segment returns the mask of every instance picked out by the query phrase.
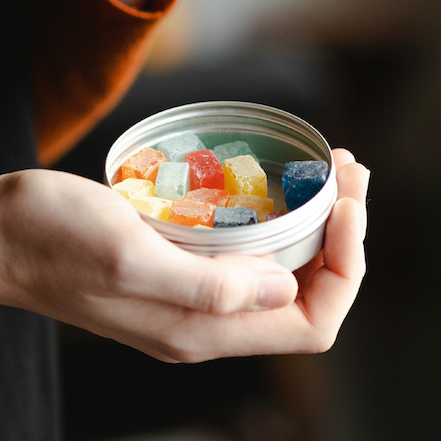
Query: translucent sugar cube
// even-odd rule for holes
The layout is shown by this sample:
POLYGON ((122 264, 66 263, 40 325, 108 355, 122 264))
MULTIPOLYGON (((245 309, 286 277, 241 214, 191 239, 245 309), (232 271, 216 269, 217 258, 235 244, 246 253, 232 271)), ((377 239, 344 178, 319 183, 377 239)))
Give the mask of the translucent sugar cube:
POLYGON ((219 161, 212 150, 206 149, 193 152, 187 153, 185 157, 185 162, 189 163, 190 167, 190 185, 192 190, 203 188, 215 188, 224 189, 224 175, 221 163, 219 161))
POLYGON ((156 181, 155 190, 158 197, 171 200, 182 199, 185 197, 190 188, 189 169, 189 164, 184 162, 165 162, 160 165, 156 181))
POLYGON ((246 207, 252 210, 256 211, 259 222, 266 222, 268 214, 274 212, 274 203, 273 199, 252 195, 231 195, 228 205, 230 207, 246 207))
POLYGON ((282 176, 282 187, 285 194, 285 198, 289 212, 303 205, 318 193, 325 183, 329 174, 329 167, 326 161, 294 161, 285 164, 284 170, 282 176))
POLYGON ((200 140, 195 134, 190 132, 187 132, 182 134, 166 140, 158 144, 157 148, 159 152, 163 153, 168 160, 172 162, 183 162, 186 154, 188 153, 206 148, 200 140))
POLYGON ((168 222, 188 226, 202 225, 210 227, 213 227, 213 217, 216 206, 212 204, 187 200, 175 200, 172 205, 169 213, 168 222))
POLYGON ((195 201, 209 203, 213 204, 217 206, 221 206, 226 207, 230 198, 230 193, 225 190, 218 189, 204 188, 200 188, 200 189, 189 191, 186 196, 186 199, 195 201))
POLYGON ((130 178, 134 178, 150 180, 151 182, 155 183, 156 178, 160 164, 167 161, 167 158, 160 152, 152 148, 146 147, 125 161, 117 172, 115 181, 114 183, 130 178))
POLYGON ((267 188, 267 176, 265 172, 252 156, 247 155, 226 159, 223 164, 225 183, 225 189, 232 194, 249 194, 266 197, 268 193, 267 188))
POLYGON ((137 210, 142 213, 153 218, 158 219, 164 221, 168 221, 169 212, 172 205, 173 201, 167 199, 163 199, 158 197, 148 196, 147 197, 143 196, 135 196, 129 199, 130 204, 137 210))
POLYGON ((123 196, 128 199, 136 195, 143 196, 155 196, 155 186, 151 181, 143 179, 129 178, 113 185, 113 189, 119 193, 123 196))
POLYGON ((232 142, 216 146, 212 149, 214 153, 222 165, 225 160, 236 156, 251 155, 255 159, 258 164, 259 160, 257 157, 252 151, 249 146, 247 142, 243 141, 235 141, 232 142))
POLYGON ((215 228, 233 227, 249 225, 256 224, 258 223, 257 213, 255 211, 245 207, 216 207, 213 218, 213 224, 215 228))

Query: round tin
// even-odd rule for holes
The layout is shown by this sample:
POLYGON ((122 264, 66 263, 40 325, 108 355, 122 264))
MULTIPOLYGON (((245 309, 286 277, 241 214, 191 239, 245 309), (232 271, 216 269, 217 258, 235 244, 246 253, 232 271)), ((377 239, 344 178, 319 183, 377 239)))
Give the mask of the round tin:
POLYGON ((284 164, 291 161, 312 159, 327 161, 330 171, 329 176, 324 186, 313 198, 299 208, 273 220, 253 225, 228 228, 200 229, 163 222, 140 213, 141 217, 166 238, 185 250, 202 255, 211 256, 227 253, 270 257, 292 271, 301 267, 318 254, 323 245, 324 229, 337 195, 336 173, 330 147, 324 137, 311 125, 299 118, 282 110, 259 104, 229 101, 219 101, 190 104, 170 109, 151 116, 134 125, 119 137, 112 146, 106 158, 105 169, 105 181, 111 186, 118 170, 124 161, 145 147, 155 148, 163 140, 190 131, 199 136, 207 148, 236 140, 246 140, 259 159, 262 167, 267 172, 269 197, 275 198, 275 207, 282 208, 284 203, 281 179, 284 164))

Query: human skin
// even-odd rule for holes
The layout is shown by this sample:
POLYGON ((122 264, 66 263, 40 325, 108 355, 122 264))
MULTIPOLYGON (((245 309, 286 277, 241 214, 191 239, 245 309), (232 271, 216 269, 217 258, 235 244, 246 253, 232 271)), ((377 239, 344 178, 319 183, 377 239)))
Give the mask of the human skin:
POLYGON ((163 361, 192 363, 222 357, 260 354, 313 353, 326 351, 333 345, 339 329, 357 294, 365 271, 364 239, 366 228, 366 195, 370 173, 347 150, 337 149, 333 152, 337 169, 338 198, 327 224, 323 252, 294 275, 272 260, 248 256, 222 256, 210 258, 188 253, 166 240, 146 223, 122 196, 101 184, 72 174, 47 170, 25 170, 0 176, 0 295, 0 304, 29 310, 82 328, 130 346, 163 361))

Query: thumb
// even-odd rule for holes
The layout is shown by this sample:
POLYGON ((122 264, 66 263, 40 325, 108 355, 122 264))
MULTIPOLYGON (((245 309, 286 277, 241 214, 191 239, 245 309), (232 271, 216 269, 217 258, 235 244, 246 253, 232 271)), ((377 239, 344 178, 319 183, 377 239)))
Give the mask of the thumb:
POLYGON ((292 273, 276 263, 255 257, 247 256, 222 255, 215 258, 208 258, 193 255, 186 263, 187 268, 180 280, 185 290, 178 293, 178 302, 182 302, 185 296, 185 305, 193 309, 215 314, 225 314, 243 311, 255 311, 279 308, 293 302, 296 296, 298 287, 297 282, 292 273))
POLYGON ((297 281, 291 272, 275 262, 258 257, 221 255, 214 258, 201 256, 185 251, 159 236, 151 237, 149 249, 157 250, 153 259, 151 255, 142 256, 138 255, 136 259, 132 259, 129 268, 130 276, 125 278, 124 288, 127 292, 153 300, 170 303, 191 309, 214 314, 224 314, 243 311, 251 311, 280 308, 294 301, 298 290, 297 281))

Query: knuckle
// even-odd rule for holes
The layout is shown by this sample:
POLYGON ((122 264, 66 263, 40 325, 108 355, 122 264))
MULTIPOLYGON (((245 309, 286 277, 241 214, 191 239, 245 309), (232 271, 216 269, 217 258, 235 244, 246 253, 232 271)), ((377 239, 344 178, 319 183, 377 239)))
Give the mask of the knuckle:
POLYGON ((114 288, 119 288, 124 289, 128 284, 130 280, 131 255, 130 244, 122 238, 117 235, 110 240, 105 244, 106 249, 101 254, 103 257, 101 268, 103 269, 104 282, 114 288))
POLYGON ((223 274, 213 278, 209 278, 209 282, 203 282, 200 286, 198 297, 202 299, 206 298, 206 303, 203 309, 206 312, 211 314, 220 315, 226 314, 232 311, 234 303, 235 291, 235 287, 230 278, 227 275, 223 274))
POLYGON ((343 276, 344 278, 345 284, 348 290, 354 291, 355 289, 357 292, 366 274, 367 270, 367 264, 363 254, 359 259, 353 261, 349 271, 343 276))
POLYGON ((143 352, 161 361, 171 364, 195 364, 206 360, 200 354, 192 350, 184 343, 175 344, 174 339, 167 340, 167 338, 161 338, 161 342, 156 342, 153 350, 150 344, 146 345, 145 347, 141 346, 139 349, 143 352))
POLYGON ((317 335, 314 341, 314 353, 324 353, 328 351, 332 348, 335 343, 337 336, 337 332, 322 332, 317 335))
POLYGON ((194 342, 188 341, 182 341, 180 338, 178 342, 175 338, 167 340, 169 341, 163 340, 162 343, 162 347, 161 351, 162 357, 159 357, 164 361, 176 364, 180 363, 183 364, 194 364, 199 363, 206 360, 206 355, 205 357, 197 347, 195 347, 194 342))
POLYGON ((187 364, 196 364, 201 362, 205 360, 200 356, 200 355, 193 352, 188 351, 184 350, 176 350, 176 349, 170 354, 170 358, 176 363, 187 364))

